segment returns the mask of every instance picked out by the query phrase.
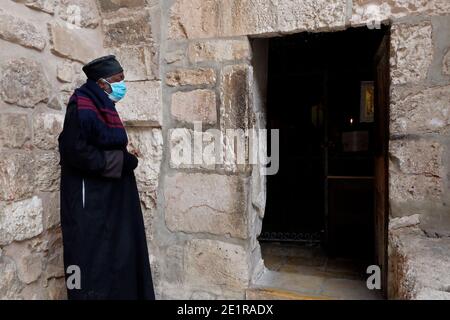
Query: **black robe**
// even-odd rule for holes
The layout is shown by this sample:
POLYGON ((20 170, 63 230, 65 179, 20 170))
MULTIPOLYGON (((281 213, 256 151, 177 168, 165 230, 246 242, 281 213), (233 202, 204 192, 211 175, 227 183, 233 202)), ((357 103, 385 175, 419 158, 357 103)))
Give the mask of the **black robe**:
POLYGON ((122 172, 123 154, 121 150, 103 150, 90 144, 83 137, 78 119, 77 103, 73 101, 68 104, 63 130, 58 138, 59 142, 61 173, 60 203, 61 223, 63 237, 64 263, 66 274, 66 280, 72 275, 66 271, 70 265, 79 266, 81 274, 81 289, 67 289, 69 299, 155 299, 142 212, 134 172, 131 170, 122 172))

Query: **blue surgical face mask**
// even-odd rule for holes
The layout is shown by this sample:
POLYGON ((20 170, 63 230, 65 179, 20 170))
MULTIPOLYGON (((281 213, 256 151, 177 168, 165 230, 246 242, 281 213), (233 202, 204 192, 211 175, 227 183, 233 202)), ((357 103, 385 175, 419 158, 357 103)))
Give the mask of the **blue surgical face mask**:
POLYGON ((125 83, 124 80, 123 80, 119 82, 110 83, 106 80, 104 78, 104 81, 108 83, 110 86, 112 91, 111 93, 107 93, 109 98, 113 101, 116 102, 117 102, 122 99, 125 95, 127 91, 127 88, 125 83))

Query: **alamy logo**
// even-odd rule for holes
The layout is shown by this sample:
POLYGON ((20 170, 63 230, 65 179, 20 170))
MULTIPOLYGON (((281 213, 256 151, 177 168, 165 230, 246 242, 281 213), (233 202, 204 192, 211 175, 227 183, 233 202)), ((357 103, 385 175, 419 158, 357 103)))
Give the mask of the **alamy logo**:
POLYGON ((66 272, 68 275, 66 282, 66 285, 69 290, 76 289, 81 289, 81 271, 79 266, 75 265, 70 265, 69 267, 68 265, 66 272))
POLYGON ((366 284, 368 289, 371 290, 377 289, 377 290, 381 289, 381 268, 377 265, 371 265, 367 267, 366 273, 371 275, 367 278, 366 284))

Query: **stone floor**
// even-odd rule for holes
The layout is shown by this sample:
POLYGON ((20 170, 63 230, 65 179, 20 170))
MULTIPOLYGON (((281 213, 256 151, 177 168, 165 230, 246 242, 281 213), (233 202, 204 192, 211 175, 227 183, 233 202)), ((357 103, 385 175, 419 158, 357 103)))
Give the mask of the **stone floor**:
POLYGON ((315 244, 304 245, 280 243, 261 243, 262 254, 267 270, 259 280, 247 292, 247 299, 308 299, 358 299, 366 300, 381 299, 380 293, 366 288, 365 274, 366 264, 360 261, 341 258, 328 258, 319 245, 315 244))

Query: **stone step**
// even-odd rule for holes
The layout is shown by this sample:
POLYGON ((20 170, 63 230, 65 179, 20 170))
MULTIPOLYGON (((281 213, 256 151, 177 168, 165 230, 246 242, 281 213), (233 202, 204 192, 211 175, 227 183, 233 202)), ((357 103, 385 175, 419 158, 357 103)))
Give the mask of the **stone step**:
POLYGON ((277 288, 272 288, 257 287, 253 288, 246 289, 246 300, 333 300, 334 298, 329 296, 321 295, 317 295, 305 294, 293 291, 286 290, 277 288))

